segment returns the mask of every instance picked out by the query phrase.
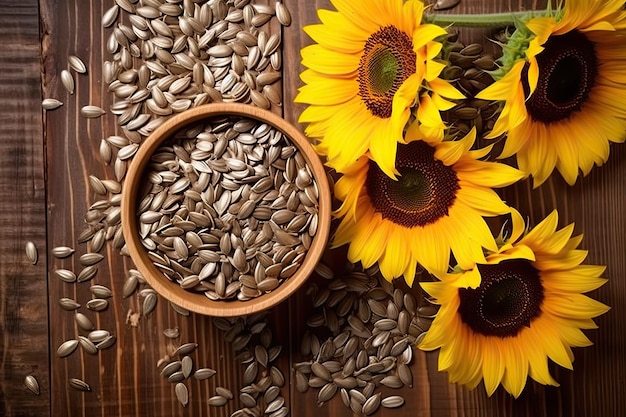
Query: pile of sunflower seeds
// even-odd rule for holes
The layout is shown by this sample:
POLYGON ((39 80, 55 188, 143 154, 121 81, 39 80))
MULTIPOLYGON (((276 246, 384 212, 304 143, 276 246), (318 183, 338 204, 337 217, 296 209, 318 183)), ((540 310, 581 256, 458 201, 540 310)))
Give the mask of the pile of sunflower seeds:
MULTIPOLYGON (((235 318, 215 318, 214 323, 217 328, 223 331, 225 340, 232 345, 238 359, 245 368, 242 381, 243 385, 239 391, 239 403, 242 407, 232 413, 230 417, 285 417, 290 414, 281 391, 285 384, 285 376, 275 363, 281 353, 282 345, 276 344, 269 326, 269 319, 267 311, 251 315, 235 318)), ((208 399, 209 406, 219 407, 226 404, 235 397, 228 390, 217 388, 215 394, 208 399)))
POLYGON ((478 99, 473 97, 493 82, 493 78, 488 72, 497 69, 495 56, 485 52, 482 44, 476 43, 465 45, 458 40, 458 33, 453 33, 448 36, 444 49, 443 58, 450 63, 442 72, 441 77, 449 81, 467 97, 460 101, 451 109, 443 113, 443 117, 450 127, 447 133, 450 138, 459 139, 466 135, 472 128, 476 129, 477 137, 481 138, 492 129, 501 109, 498 102, 478 99))
MULTIPOLYGON (((214 369, 206 367, 197 368, 191 355, 198 348, 198 344, 194 342, 188 342, 179 346, 164 358, 157 363, 157 367, 160 368, 160 373, 169 383, 174 384, 174 391, 176 397, 183 407, 187 405, 189 401, 189 388, 184 383, 190 378, 200 381, 213 377, 216 373, 214 369)), ((168 328, 163 333, 169 339, 176 339, 180 336, 177 328, 168 328)))
POLYGON ((385 280, 375 267, 364 270, 350 263, 339 277, 327 266, 320 263, 316 269, 318 275, 328 279, 327 286, 312 284, 307 290, 313 301, 313 311, 307 322, 309 328, 302 337, 301 354, 308 359, 294 364, 296 390, 304 393, 310 388, 319 389, 317 397, 319 407, 339 393, 343 404, 356 414, 369 416, 380 408, 400 408, 406 402, 402 396, 392 395, 384 398, 378 389, 382 386, 394 389, 413 386, 413 377, 409 366, 412 361, 414 347, 423 336, 436 312, 436 306, 428 302, 420 306, 412 292, 404 291, 385 280))
MULTIPOLYGON (((96 355, 101 351, 109 348, 116 343, 116 337, 107 330, 97 328, 89 316, 79 311, 82 305, 72 298, 63 297, 58 300, 60 308, 74 313, 74 320, 78 330, 77 337, 63 341, 58 347, 56 353, 59 358, 69 357, 80 346, 83 352, 92 355, 96 355)), ((103 260, 104 256, 97 252, 89 251, 79 256, 79 263, 82 268, 77 275, 72 269, 64 268, 55 268, 54 275, 67 284, 75 285, 92 280, 97 272, 97 264, 103 260)), ((109 304, 109 300, 113 295, 111 289, 101 284, 93 284, 89 287, 92 298, 86 302, 87 309, 96 313, 106 310, 109 304)), ((59 261, 72 257, 75 253, 75 249, 68 246, 56 246, 51 251, 52 256, 59 261)), ((68 382, 70 387, 80 391, 92 391, 88 383, 78 378, 70 378, 68 382)))
POLYGON ((142 242, 155 266, 184 289, 203 293, 212 300, 248 300, 273 290, 298 270, 317 231, 318 217, 318 188, 303 154, 279 131, 267 124, 250 119, 221 117, 186 129, 154 152, 146 172, 148 190, 138 206, 139 232, 142 242))
MULTIPOLYGON (((146 137, 171 115, 210 102, 233 101, 252 104, 264 108, 282 105, 282 57, 280 28, 269 29, 274 21, 283 26, 291 25, 291 16, 287 7, 279 0, 274 5, 256 4, 248 0, 189 0, 165 2, 158 0, 115 0, 114 4, 103 14, 102 25, 111 30, 106 46, 113 59, 104 62, 103 69, 104 80, 113 96, 113 103, 108 111, 116 116, 121 133, 101 139, 99 150, 102 161, 113 168, 114 179, 101 179, 91 174, 89 183, 99 200, 90 206, 85 217, 87 227, 78 238, 79 243, 90 243, 96 253, 107 240, 123 255, 128 256, 120 222, 120 205, 122 185, 128 165, 146 137)), ((99 117, 106 113, 98 105, 83 106, 81 113, 86 117, 99 117)), ((78 73, 88 71, 77 56, 68 57, 69 69, 78 73)), ((70 70, 63 70, 61 79, 68 92, 74 92, 74 80, 70 70)), ((63 104, 57 99, 45 99, 43 105, 48 111, 57 108, 63 104)), ((130 289, 138 287, 130 280, 124 297, 132 295, 130 289)))
POLYGON ((141 141, 170 115, 210 102, 233 101, 252 104, 267 109, 282 102, 281 70, 282 62, 280 32, 271 34, 263 29, 275 15, 280 23, 289 25, 291 19, 286 7, 280 2, 273 6, 252 3, 246 0, 231 0, 164 2, 156 0, 116 0, 116 4, 105 13, 102 24, 113 29, 107 41, 107 49, 114 59, 104 62, 103 78, 116 99, 110 110, 115 116, 124 136, 110 138, 101 143, 101 155, 105 163, 113 163, 117 180, 122 181, 128 161, 134 154, 141 141))

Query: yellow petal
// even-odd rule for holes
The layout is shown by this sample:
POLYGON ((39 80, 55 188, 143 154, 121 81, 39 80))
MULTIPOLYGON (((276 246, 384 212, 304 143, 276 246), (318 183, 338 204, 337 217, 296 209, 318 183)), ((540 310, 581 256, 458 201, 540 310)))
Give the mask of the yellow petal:
POLYGON ((454 166, 459 174, 459 177, 473 184, 488 187, 497 188, 509 186, 524 178, 526 174, 519 170, 506 164, 495 162, 480 161, 465 159, 454 166))
POLYGON ((532 19, 525 23, 526 27, 532 32, 536 35, 536 41, 539 45, 543 45, 547 41, 548 37, 552 34, 554 26, 556 25, 556 20, 552 17, 540 17, 532 19))
POLYGON ((520 242, 532 247, 542 247, 544 242, 555 232, 558 222, 558 214, 557 210, 553 210, 550 214, 537 225, 527 234, 522 239, 520 242))
POLYGON ((398 134, 387 127, 392 123, 382 124, 381 122, 373 131, 370 146, 371 157, 377 164, 380 169, 388 176, 395 179, 398 172, 395 167, 397 148, 397 143, 401 138, 401 134, 398 134))
POLYGON ((476 136, 476 131, 473 127, 466 136, 460 140, 454 141, 444 141, 437 145, 435 152, 435 158, 441 161, 444 165, 449 166, 454 165, 463 155, 467 153, 474 143, 476 136))
POLYGON ((445 29, 437 25, 429 24, 423 24, 418 27, 413 36, 412 41, 415 49, 421 48, 426 45, 437 37, 445 35, 446 33, 445 29))
POLYGON ((443 273, 447 272, 449 264, 450 250, 449 246, 445 241, 448 239, 441 239, 440 235, 436 234, 434 228, 430 227, 419 227, 413 228, 414 238, 409 242, 417 260, 425 269, 432 273, 443 273))
POLYGON ((435 78, 428 82, 431 89, 441 96, 451 99, 458 100, 466 97, 457 89, 448 82, 443 80, 439 78, 435 78))
MULTIPOLYGON (((366 1, 355 3, 349 0, 332 0, 332 3, 335 8, 350 21, 363 30, 372 33, 377 30, 380 26, 379 20, 381 17, 377 10, 375 2, 370 1, 366 1)), ((385 0, 387 4, 390 0, 385 0)))
POLYGON ((334 168, 339 172, 343 172, 349 168, 358 159, 363 156, 370 146, 370 140, 373 140, 372 134, 379 120, 371 117, 367 112, 363 110, 364 105, 361 103, 355 103, 348 106, 340 106, 332 120, 324 137, 323 141, 328 150, 328 165, 334 168))
POLYGON ((327 49, 318 44, 312 44, 301 49, 302 63, 304 66, 323 74, 334 76, 355 77, 358 69, 360 59, 360 55, 356 54, 347 54, 327 49))
POLYGON ((584 319, 593 318, 602 315, 611 308, 600 302, 582 294, 561 294, 554 297, 547 295, 542 308, 553 313, 554 315, 565 318, 584 319))
POLYGON ((404 272, 409 261, 409 251, 406 245, 407 237, 402 229, 397 228, 393 233, 389 233, 384 253, 379 263, 381 274, 389 281, 402 275, 404 272))
POLYGON ((548 367, 548 360, 546 352, 542 349, 544 342, 540 334, 537 333, 530 329, 522 329, 523 336, 520 340, 524 343, 525 349, 529 359, 529 376, 541 384, 547 385, 560 386, 551 376, 548 367))
POLYGON ((519 83, 520 81, 521 72, 524 66, 524 61, 520 61, 515 64, 501 79, 481 90, 476 96, 476 98, 487 100, 507 100, 511 94, 513 86, 519 83))
POLYGON ((500 350, 500 344, 497 340, 483 345, 483 362, 482 366, 483 370, 485 388, 488 396, 491 396, 502 380, 505 370, 505 363, 500 350))
POLYGON ((308 71, 306 79, 303 72, 303 79, 307 84, 299 88, 299 92, 294 101, 296 102, 324 106, 340 105, 353 99, 357 96, 358 88, 358 84, 356 80, 335 78, 313 75, 308 71))

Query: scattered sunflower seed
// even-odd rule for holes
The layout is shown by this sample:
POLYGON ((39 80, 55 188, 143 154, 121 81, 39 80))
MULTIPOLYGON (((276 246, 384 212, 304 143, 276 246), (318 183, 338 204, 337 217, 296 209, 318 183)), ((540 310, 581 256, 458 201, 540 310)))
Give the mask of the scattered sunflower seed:
POLYGON ((69 378, 69 386, 79 391, 85 391, 83 392, 91 391, 91 387, 84 381, 80 379, 76 378, 69 378))
POLYGON ((97 106, 93 105, 86 105, 81 108, 80 112, 81 116, 85 117, 86 118, 96 118, 100 117, 105 114, 105 111, 101 108, 97 106))
POLYGON ((71 68, 75 71, 79 73, 83 73, 83 74, 87 72, 87 69, 83 61, 78 57, 74 55, 69 55, 68 58, 68 62, 71 68))
POLYGON ((175 393, 178 400, 183 406, 184 407, 188 404, 189 398, 188 388, 181 382, 180 382, 175 385, 175 393))
POLYGON ((26 256, 29 262, 34 265, 37 263, 38 259, 38 253, 36 245, 31 241, 28 241, 25 248, 26 252, 26 256))
POLYGON ((64 104, 60 101, 56 99, 52 98, 47 98, 43 100, 42 101, 42 108, 46 110, 53 110, 63 105, 64 104))
POLYGON ((73 77, 69 71, 65 69, 61 71, 61 81, 65 89, 71 94, 73 94, 75 86, 73 77))
POLYGON ((70 256, 74 253, 74 249, 70 247, 64 246, 58 246, 53 248, 51 252, 53 256, 59 259, 61 259, 66 258, 70 256))
POLYGON ((34 375, 27 375, 24 381, 25 385, 32 393, 36 395, 40 395, 40 387, 38 382, 34 375))
POLYGON ((64 342, 58 347, 57 351, 57 355, 62 358, 68 356, 75 351, 79 343, 78 340, 72 339, 64 342))

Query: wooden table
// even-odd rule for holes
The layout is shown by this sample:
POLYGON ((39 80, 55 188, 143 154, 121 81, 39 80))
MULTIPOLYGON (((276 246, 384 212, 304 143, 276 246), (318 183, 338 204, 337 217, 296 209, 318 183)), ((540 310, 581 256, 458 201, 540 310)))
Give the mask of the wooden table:
MULTIPOLYGON (((240 406, 236 399, 223 408, 208 407, 207 400, 219 385, 237 391, 241 386, 243 367, 211 317, 179 315, 161 298, 152 314, 141 316, 141 298, 136 294, 124 299, 120 294, 132 263, 108 243, 101 252, 105 257, 91 283, 106 285, 114 292, 108 309, 95 314, 83 305, 91 298, 89 283, 67 284, 53 275, 57 268, 80 270, 77 257, 88 250, 86 244, 76 242, 85 227, 84 217, 90 204, 99 199, 89 187, 87 177, 113 178, 111 167, 103 165, 97 151, 101 138, 117 133, 115 117, 110 113, 99 119, 87 120, 78 114, 82 105, 95 104, 108 108, 111 98, 102 79, 102 64, 110 57, 104 45, 112 29, 101 28, 101 17, 114 1, 52 0, 0 0, 0 121, 0 331, 0 416, 228 416, 240 406), (190 381, 191 403, 183 408, 175 398, 173 385, 160 376, 157 362, 185 341, 199 343, 193 357, 197 366, 213 367, 218 373, 208 381, 190 381), (80 333, 70 312, 60 309, 58 298, 74 298, 84 306, 79 310, 91 318, 96 328, 108 330, 117 337, 116 345, 93 356, 80 348, 66 359, 56 356, 57 346, 80 333), (87 62, 88 74, 75 76, 76 92, 71 96, 64 90, 59 76, 71 53, 87 62), (51 256, 51 248, 61 245, 76 247, 75 255, 62 261, 51 256), (42 113, 41 102, 44 97, 56 97, 65 103, 60 109, 42 113), (40 253, 35 266, 25 258, 25 242, 34 241, 40 253), (69 387, 68 378, 80 378, 90 383, 91 392, 81 392, 69 387), (26 375, 35 375, 42 389, 36 396, 23 385, 26 375), (164 328, 180 328, 180 338, 171 341, 163 335, 164 328)), ((447 375, 437 372, 437 353, 416 352, 412 368, 415 387, 384 391, 403 395, 408 401, 401 409, 377 411, 380 416, 616 416, 626 414, 626 354, 624 342, 626 310, 626 226, 624 218, 626 179, 626 149, 613 145, 610 161, 570 188, 556 176, 534 191, 528 180, 503 192, 507 200, 535 223, 553 209, 559 209, 561 226, 575 221, 577 233, 585 232, 583 247, 589 250, 588 263, 607 264, 608 283, 592 295, 613 308, 597 320, 600 329, 588 333, 595 346, 576 350, 575 371, 552 368, 561 388, 546 387, 530 382, 517 401, 500 389, 489 399, 481 387, 473 391, 447 383, 447 375)), ((331 402, 316 408, 317 389, 301 394, 294 389, 292 365, 301 360, 300 341, 307 322, 309 301, 305 289, 271 311, 269 322, 276 342, 283 346, 276 364, 287 378, 281 392, 293 416, 352 416, 337 395, 331 402)), ((285 0, 292 13, 293 23, 283 29, 284 106, 274 109, 294 124, 303 107, 292 103, 300 82, 299 49, 310 41, 300 28, 316 21, 316 7, 329 7, 328 1, 285 0)), ((454 12, 504 11, 535 7, 532 1, 463 0, 454 12)), ((487 43, 488 31, 464 30, 465 39, 487 43)))

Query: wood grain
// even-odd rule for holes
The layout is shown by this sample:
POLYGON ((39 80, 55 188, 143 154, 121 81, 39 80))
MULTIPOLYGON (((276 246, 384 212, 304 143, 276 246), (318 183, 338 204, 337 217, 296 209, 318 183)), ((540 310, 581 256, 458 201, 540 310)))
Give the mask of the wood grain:
POLYGON ((41 92, 40 50, 37 1, 2 1, 0 5, 0 37, 4 44, 0 52, 0 152, 0 229, 2 236, 0 243, 0 416, 49 416, 50 388, 48 366, 48 336, 46 274, 46 210, 43 156, 44 146, 41 113, 41 92), (39 253, 39 262, 33 266, 26 258, 25 247, 27 240, 35 243, 39 253), (24 386, 24 378, 31 374, 38 380, 41 391, 39 397, 33 394, 24 386))
MULTIPOLYGON (((132 262, 107 244, 102 252, 105 258, 92 282, 65 284, 54 276, 54 269, 67 268, 79 272, 78 256, 88 249, 76 239, 84 229, 87 210, 99 198, 89 187, 86 177, 114 178, 113 168, 102 163, 97 152, 101 138, 121 132, 110 112, 100 119, 86 120, 79 115, 80 107, 91 103, 108 109, 112 99, 102 78, 102 63, 110 57, 103 46, 112 30, 101 28, 101 17, 114 1, 52 0, 1 0, 0 5, 0 38, 7 40, 0 53, 0 118, 3 127, 0 143, 0 224, 4 239, 0 243, 0 416, 228 416, 241 406, 236 399, 222 408, 208 407, 207 400, 219 385, 236 392, 241 388, 243 368, 214 318, 198 315, 180 316, 160 297, 155 311, 145 317, 141 313, 142 298, 137 294, 125 299, 120 294, 132 262), (159 375, 158 363, 184 342, 198 342, 199 348, 191 355, 197 367, 213 367, 218 373, 207 381, 189 380, 190 404, 184 408, 175 399, 174 386, 159 375), (59 297, 72 297, 83 305, 79 311, 89 316, 97 328, 108 330, 117 337, 116 345, 93 356, 79 349, 67 358, 58 358, 54 352, 63 341, 85 334, 76 326, 73 313, 58 308, 59 297), (74 74, 77 90, 72 96, 63 89, 59 77, 70 53, 83 58, 89 69, 86 75, 74 74), (110 306, 99 314, 85 309, 93 282, 108 286, 113 290, 110 306), (76 247, 76 255, 62 261, 49 256, 49 248, 60 245, 76 247), (35 267, 25 260, 24 245, 30 239, 39 247, 40 259, 35 267), (43 389, 40 397, 34 396, 22 384, 28 373, 36 375, 43 389), (61 108, 41 114, 41 97, 53 97, 65 102, 61 108), (83 378, 93 390, 83 394, 68 387, 68 378, 83 378), (162 330, 177 327, 181 338, 168 341, 162 330)), ((536 190, 526 181, 502 191, 504 198, 536 224, 553 209, 559 210, 559 226, 575 223, 575 232, 585 234, 582 247, 589 250, 587 262, 607 265, 608 283, 591 295, 613 307, 611 311, 597 320, 600 329, 587 332, 595 346, 574 350, 576 357, 573 371, 550 366, 561 387, 546 387, 530 382, 517 401, 500 389, 489 399, 480 385, 474 392, 448 382, 446 374, 437 371, 437 352, 416 352, 413 370, 414 387, 383 392, 404 395, 408 404, 397 410, 380 410, 375 416, 484 417, 620 416, 626 412, 623 384, 626 379, 625 328, 626 306, 625 208, 626 154, 623 145, 615 145, 609 161, 570 188, 556 175, 536 190)), ((275 341, 283 346, 278 365, 287 378, 282 393, 294 417, 353 416, 338 397, 318 408, 315 389, 301 395, 290 382, 292 364, 303 360, 299 345, 312 307, 304 287, 297 294, 270 311, 269 321, 275 341)), ((328 0, 285 0, 292 14, 292 25, 281 29, 275 22, 271 30, 283 30, 283 107, 272 108, 299 129, 298 116, 305 107, 292 101, 301 85, 300 49, 311 42, 301 27, 318 22, 316 8, 332 8, 328 0)), ((541 7, 543 0, 463 0, 451 13, 505 12, 541 7)), ((479 42, 490 46, 491 30, 462 29, 459 36, 464 43, 479 42)), ((339 270, 345 261, 345 247, 324 253, 325 260, 339 270)))

